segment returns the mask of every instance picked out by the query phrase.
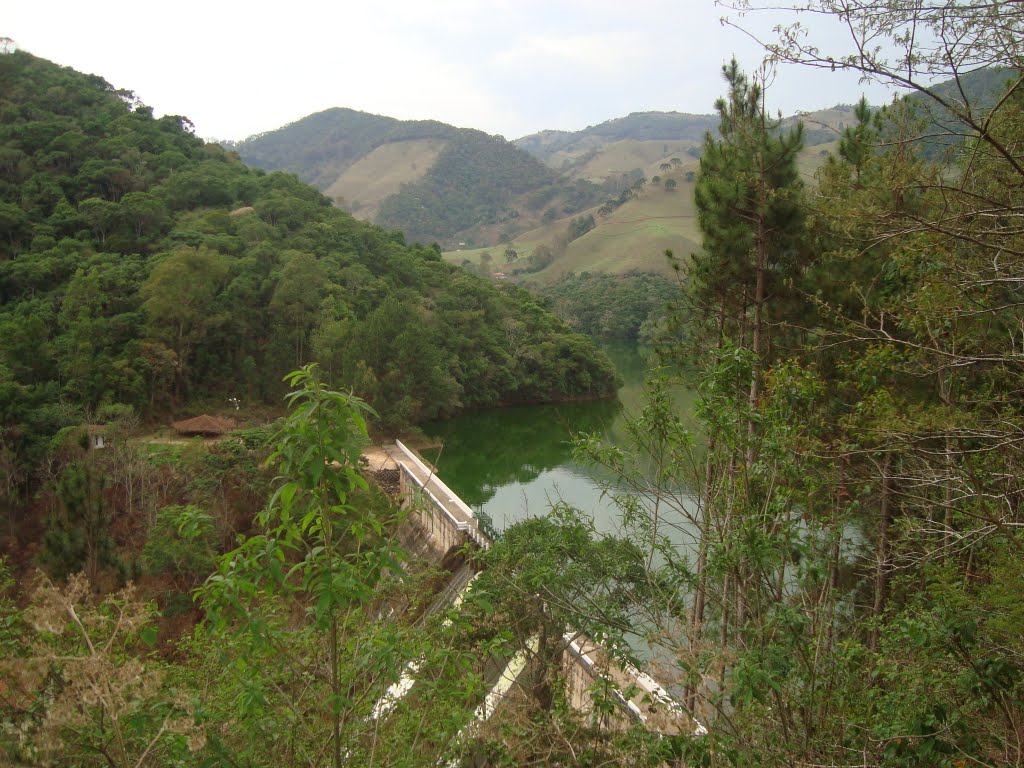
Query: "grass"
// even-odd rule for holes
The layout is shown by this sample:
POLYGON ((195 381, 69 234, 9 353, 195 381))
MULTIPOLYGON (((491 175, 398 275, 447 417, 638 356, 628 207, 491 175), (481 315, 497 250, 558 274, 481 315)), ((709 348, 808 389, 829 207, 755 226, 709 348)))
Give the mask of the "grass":
POLYGON ((817 170, 825 164, 827 157, 822 152, 829 154, 836 155, 838 151, 838 140, 836 141, 807 148, 801 152, 798 158, 797 163, 800 172, 806 183, 812 184, 817 170))
MULTIPOLYGON (((638 168, 642 169, 648 180, 655 175, 665 175, 658 166, 676 156, 684 162, 683 169, 695 169, 697 161, 687 154, 687 150, 700 144, 692 141, 654 141, 620 140, 604 147, 595 157, 579 168, 572 171, 572 177, 586 178, 599 183, 607 178, 617 177, 623 173, 638 168)), ((553 160, 553 165, 557 168, 558 162, 553 160)))
POLYGON ((417 181, 431 168, 447 142, 441 139, 421 139, 388 143, 378 147, 348 168, 326 189, 325 194, 334 198, 344 198, 346 207, 351 209, 362 218, 375 218, 383 199, 399 192, 402 186, 417 181))
MULTIPOLYGON (((597 225, 594 229, 567 245, 549 266, 539 272, 521 276, 525 282, 540 285, 554 284, 567 274, 586 271, 621 274, 637 271, 673 276, 673 272, 663 254, 668 249, 683 259, 700 248, 701 237, 698 226, 692 182, 686 182, 687 171, 698 171, 699 161, 685 153, 685 149, 668 156, 679 157, 683 164, 666 173, 659 166, 668 159, 662 154, 644 169, 648 180, 655 175, 676 180, 677 186, 673 192, 649 182, 637 198, 626 203, 605 218, 592 209, 597 225)), ((464 259, 478 266, 481 254, 488 252, 492 257, 492 270, 510 272, 522 266, 533 251, 542 244, 556 244, 566 236, 570 215, 551 224, 536 228, 516 237, 512 244, 519 256, 518 263, 504 264, 505 244, 479 248, 451 251, 444 254, 446 260, 459 265, 464 259)), ((576 173, 581 174, 587 167, 608 166, 612 158, 639 157, 633 152, 647 152, 673 142, 648 142, 622 141, 608 146, 617 149, 610 155, 600 154, 576 173)), ((835 153, 837 142, 805 148, 798 160, 799 172, 810 185, 815 173, 826 161, 821 151, 835 153)), ((694 142, 677 142, 674 144, 692 146, 694 142)))

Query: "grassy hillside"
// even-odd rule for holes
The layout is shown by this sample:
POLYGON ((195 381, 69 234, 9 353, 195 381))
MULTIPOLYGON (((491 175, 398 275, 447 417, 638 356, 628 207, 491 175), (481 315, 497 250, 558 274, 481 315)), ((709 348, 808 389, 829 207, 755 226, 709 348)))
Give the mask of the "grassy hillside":
POLYGON ((536 225, 546 205, 556 202, 559 213, 583 209, 600 199, 599 191, 571 184, 534 157, 501 137, 430 121, 402 121, 347 109, 329 109, 278 129, 229 146, 246 162, 263 169, 291 171, 330 196, 335 204, 380 225, 402 231, 409 240, 442 243, 450 247, 466 239, 487 238, 489 243, 506 233, 517 233, 536 225))
POLYGON ((568 175, 600 183, 635 169, 640 168, 647 179, 664 174, 659 168, 660 164, 676 157, 685 162, 690 161, 695 162, 694 158, 686 153, 689 150, 700 147, 700 141, 682 140, 648 140, 624 139, 606 145, 599 151, 587 152, 564 170, 568 175))
POLYGON ((707 130, 717 130, 718 117, 710 114, 700 115, 671 112, 641 112, 610 120, 576 132, 546 131, 529 135, 516 140, 516 144, 553 167, 559 167, 565 159, 572 159, 592 150, 598 150, 610 144, 627 139, 639 141, 686 141, 701 142, 707 130))
MULTIPOLYGON (((646 272, 670 277, 674 274, 663 254, 668 249, 683 258, 699 249, 701 239, 697 224, 692 177, 699 169, 699 160, 685 151, 665 157, 656 157, 664 142, 641 142, 626 140, 609 145, 609 156, 635 162, 655 157, 642 168, 648 182, 634 197, 607 214, 601 214, 598 205, 578 215, 593 214, 596 226, 578 238, 569 240, 568 231, 573 216, 565 216, 515 237, 510 244, 517 256, 515 261, 507 261, 504 256, 506 245, 451 250, 443 258, 452 263, 479 269, 483 253, 490 254, 490 272, 501 271, 536 287, 549 287, 573 273, 592 272, 616 275, 646 272), (537 253, 551 253, 550 264, 534 270, 537 253), (670 180, 676 183, 675 189, 668 189, 665 182, 670 180), (673 167, 667 171, 659 167, 666 161, 673 167), (661 177, 658 185, 649 180, 656 176, 661 177), (678 157, 679 163, 671 164, 670 157, 678 157)), ((836 142, 806 147, 797 160, 804 179, 810 180, 836 146, 836 142)), ((680 142, 674 146, 679 149, 696 146, 694 142, 680 142)), ((596 174, 600 158, 590 161, 591 172, 596 174)))
POLYGON ((483 253, 491 254, 493 269, 512 273, 525 270, 531 257, 542 247, 553 247, 556 252, 551 264, 537 271, 519 275, 529 284, 545 285, 556 282, 569 273, 588 271, 623 274, 639 271, 671 275, 662 253, 669 248, 678 254, 685 254, 696 248, 699 241, 694 212, 692 190, 683 183, 672 193, 659 187, 649 188, 607 217, 598 216, 595 208, 584 213, 593 213, 598 224, 595 229, 568 243, 564 243, 569 217, 524 233, 513 240, 511 246, 517 253, 517 261, 506 262, 503 255, 505 246, 458 250, 444 253, 445 259, 456 264, 479 264, 483 253))
POLYGON ((339 206, 363 218, 374 220, 383 201, 401 191, 403 185, 416 183, 430 170, 443 150, 448 144, 448 140, 427 138, 388 143, 377 147, 350 166, 324 191, 339 206))
POLYGON ((672 274, 662 254, 667 248, 679 255, 686 255, 699 247, 700 239, 696 224, 692 187, 684 182, 673 192, 660 187, 651 187, 601 221, 596 228, 568 244, 564 254, 548 267, 529 277, 540 283, 552 283, 571 272, 596 271, 611 274, 621 274, 637 271, 672 274))
MULTIPOLYGON (((556 169, 570 169, 582 162, 597 161, 617 143, 625 141, 647 144, 654 153, 661 146, 661 157, 669 157, 680 148, 702 143, 706 132, 717 132, 719 120, 716 114, 692 114, 673 112, 643 112, 612 120, 574 132, 560 131, 544 131, 516 139, 515 144, 556 169)), ((805 123, 807 146, 836 140, 838 130, 853 120, 853 105, 837 105, 830 108, 786 118, 781 125, 787 127, 798 120, 805 123)), ((623 170, 627 169, 609 162, 608 167, 623 170)))

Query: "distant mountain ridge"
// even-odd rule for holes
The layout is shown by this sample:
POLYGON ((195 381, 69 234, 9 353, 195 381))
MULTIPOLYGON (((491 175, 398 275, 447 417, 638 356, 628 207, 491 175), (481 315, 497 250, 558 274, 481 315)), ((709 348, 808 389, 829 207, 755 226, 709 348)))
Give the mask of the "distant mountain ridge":
MULTIPOLYGON (((718 115, 675 112, 636 112, 576 131, 545 130, 510 141, 474 129, 459 128, 432 120, 405 121, 337 107, 317 113, 280 128, 227 146, 247 163, 263 169, 291 171, 329 196, 338 206, 382 226, 402 231, 409 240, 439 243, 446 251, 496 246, 620 198, 642 178, 654 180, 670 163, 678 184, 694 171, 705 135, 718 131, 718 115)), ((845 127, 854 122, 853 105, 839 105, 782 119, 782 130, 801 120, 805 127, 805 147, 818 147, 837 140, 845 127)), ((1003 73, 994 69, 967 74, 960 83, 976 106, 986 106, 999 96, 1003 73)), ((922 117, 940 128, 948 122, 938 108, 917 94, 907 98, 922 107, 922 117)), ((952 135, 932 140, 925 152, 934 156, 961 140, 952 135)), ((953 83, 936 84, 935 91, 954 103, 960 95, 953 83)))
POLYGON ((717 130, 718 117, 710 114, 703 115, 674 112, 635 112, 624 117, 612 119, 578 131, 561 131, 547 130, 525 136, 515 140, 515 144, 548 164, 556 155, 590 151, 620 140, 655 141, 674 141, 683 140, 702 142, 706 132, 717 130))
POLYGON ((462 233, 477 227, 505 225, 513 229, 536 224, 529 220, 529 205, 516 197, 539 193, 546 201, 561 199, 561 207, 576 211, 595 203, 600 191, 579 187, 569 189, 555 171, 502 137, 431 121, 404 121, 338 107, 311 115, 277 130, 228 144, 246 163, 271 171, 289 171, 331 196, 336 204, 386 227, 401 230, 411 240, 456 245, 462 233), (526 214, 526 222, 517 227, 515 221, 526 214))
POLYGON ((315 113, 277 129, 252 136, 242 141, 225 143, 225 147, 238 152, 246 162, 269 171, 279 170, 293 172, 302 180, 326 191, 337 175, 379 146, 392 142, 421 139, 453 139, 461 129, 434 120, 417 120, 409 121, 338 107, 315 113))
POLYGON ((545 131, 510 142, 474 129, 459 128, 432 120, 405 121, 345 108, 332 108, 271 131, 225 145, 249 164, 270 171, 291 171, 329 196, 337 205, 382 226, 402 231, 411 240, 440 243, 445 248, 496 244, 551 221, 579 213, 621 194, 648 166, 697 148, 707 131, 715 131, 717 116, 670 112, 638 112, 577 131, 545 131))

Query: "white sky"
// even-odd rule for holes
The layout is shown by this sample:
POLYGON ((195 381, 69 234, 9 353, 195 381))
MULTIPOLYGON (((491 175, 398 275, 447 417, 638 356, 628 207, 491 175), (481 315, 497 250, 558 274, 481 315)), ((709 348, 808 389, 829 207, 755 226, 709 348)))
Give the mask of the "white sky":
MULTIPOLYGON (((761 53, 742 33, 720 24, 721 11, 712 0, 295 0, 288 2, 199 0, 4 0, 1 32, 30 53, 104 78, 118 88, 130 89, 159 114, 181 114, 193 120, 198 136, 231 140, 270 130, 329 107, 347 107, 404 119, 432 119, 514 138, 546 128, 575 130, 636 111, 658 110, 709 113, 723 89, 719 67, 734 54, 748 73, 760 64, 761 53)), ((786 114, 856 101, 865 90, 852 75, 785 68, 768 91, 768 107, 786 114)), ((875 88, 867 96, 876 104, 888 98, 875 88)))

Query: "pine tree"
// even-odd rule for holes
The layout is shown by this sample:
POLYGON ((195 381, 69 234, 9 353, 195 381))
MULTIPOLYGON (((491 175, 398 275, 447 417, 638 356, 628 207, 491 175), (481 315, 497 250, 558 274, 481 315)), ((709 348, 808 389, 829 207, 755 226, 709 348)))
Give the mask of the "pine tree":
POLYGON ((68 465, 59 479, 56 490, 59 503, 58 510, 48 518, 40 558, 41 565, 56 578, 63 579, 82 570, 94 587, 98 582, 97 578, 102 568, 111 567, 121 570, 122 565, 116 554, 114 542, 109 533, 110 519, 104 501, 106 479, 83 462, 68 465))
POLYGON ((804 217, 801 201, 803 187, 795 160, 804 143, 802 125, 783 133, 765 112, 763 88, 757 80, 750 82, 733 59, 723 70, 729 93, 715 103, 720 119, 720 138, 707 134, 696 187, 696 201, 704 245, 703 252, 694 256, 690 272, 690 299, 705 328, 714 322, 717 348, 726 336, 753 353, 756 364, 749 383, 749 403, 756 408, 766 363, 772 355, 772 326, 784 320, 786 283, 793 278, 800 267, 804 217))

